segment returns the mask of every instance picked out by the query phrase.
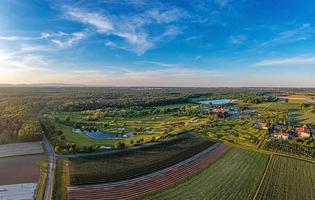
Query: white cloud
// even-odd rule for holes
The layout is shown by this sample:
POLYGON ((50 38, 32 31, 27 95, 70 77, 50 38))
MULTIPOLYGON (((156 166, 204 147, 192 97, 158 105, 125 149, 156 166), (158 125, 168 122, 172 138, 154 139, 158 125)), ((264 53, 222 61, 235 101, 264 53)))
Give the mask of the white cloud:
POLYGON ((30 40, 37 40, 42 38, 40 37, 32 37, 16 36, 0 36, 0 40, 11 41, 15 41, 30 40))
POLYGON ((308 65, 315 65, 315 56, 299 56, 297 57, 287 58, 279 59, 275 59, 263 60, 255 64, 257 66, 291 66, 308 65))
POLYGON ((229 39, 229 43, 233 44, 234 45, 239 45, 243 43, 247 40, 247 36, 243 35, 236 35, 234 36, 230 36, 229 39))
POLYGON ((200 36, 190 36, 192 37, 188 37, 184 40, 189 41, 200 39, 200 36))
POLYGON ((44 51, 51 51, 52 49, 51 47, 43 45, 26 44, 22 44, 20 48, 21 51, 28 52, 44 51))
POLYGON ((82 40, 87 37, 87 33, 85 32, 75 32, 73 33, 61 36, 56 36, 58 37, 49 36, 55 38, 50 40, 50 41, 56 45, 61 48, 67 48, 72 46, 81 40, 82 40))
POLYGON ((228 5, 229 4, 231 0, 215 0, 213 1, 221 7, 224 7, 228 5))
MULTIPOLYGON (((167 37, 171 37, 181 33, 180 29, 173 25, 169 25, 164 28, 163 32, 158 33, 154 33, 150 32, 148 26, 156 24, 169 24, 173 22, 177 21, 182 17, 184 12, 180 12, 176 8, 160 10, 156 9, 151 10, 135 15, 126 15, 114 16, 107 14, 94 12, 90 12, 77 8, 65 7, 65 14, 67 19, 80 22, 86 24, 95 28, 97 32, 105 35, 106 36, 116 36, 129 44, 127 46, 122 44, 116 45, 114 46, 135 52, 139 55, 141 55, 151 48, 155 47, 156 43, 167 37)), ((107 46, 114 47, 111 42, 107 46)))
POLYGON ((5 50, 1 49, 0 50, 0 68, 5 68, 10 70, 17 71, 43 70, 47 70, 46 66, 47 67, 50 61, 48 60, 44 57, 39 55, 33 54, 20 54, 17 52, 9 52, 5 50))
POLYGON ((200 59, 201 57, 202 56, 197 56, 193 59, 196 61, 200 59))
POLYGON ((91 25, 95 26, 98 30, 98 31, 103 33, 107 33, 113 30, 113 26, 111 21, 108 17, 100 15, 101 14, 95 13, 85 12, 79 9, 71 8, 67 8, 66 14, 71 18, 74 20, 80 21, 80 22, 91 25))
POLYGON ((162 10, 155 8, 154 9, 148 10, 146 13, 147 16, 152 18, 154 20, 159 24, 169 23, 177 21, 181 18, 186 16, 187 14, 184 10, 176 8, 172 8, 167 10, 162 10))
POLYGON ((305 23, 305 24, 300 25, 302 26, 290 30, 284 31, 280 33, 276 36, 270 40, 267 41, 260 44, 260 46, 274 45, 277 44, 293 42, 307 40, 315 34, 315 29, 309 23, 305 23))
POLYGON ((140 63, 149 64, 156 65, 164 67, 173 68, 181 66, 179 64, 169 63, 160 62, 154 61, 140 61, 136 63, 140 63))
POLYGON ((114 42, 110 41, 106 41, 105 44, 105 46, 112 47, 117 47, 117 46, 114 42))

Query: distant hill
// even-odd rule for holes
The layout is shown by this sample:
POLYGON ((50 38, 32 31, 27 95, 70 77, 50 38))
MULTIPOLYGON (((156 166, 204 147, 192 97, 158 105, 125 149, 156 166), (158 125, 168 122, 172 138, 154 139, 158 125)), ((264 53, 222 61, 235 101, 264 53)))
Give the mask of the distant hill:
POLYGON ((89 87, 88 85, 78 84, 72 84, 56 83, 36 83, 32 84, 0 84, 0 87, 89 87))

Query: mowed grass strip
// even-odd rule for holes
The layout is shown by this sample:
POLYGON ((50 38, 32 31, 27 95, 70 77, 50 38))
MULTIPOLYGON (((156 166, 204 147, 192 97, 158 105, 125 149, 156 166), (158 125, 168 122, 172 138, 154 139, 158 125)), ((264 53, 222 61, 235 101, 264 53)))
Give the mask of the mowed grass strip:
POLYGON ((176 186, 145 197, 143 199, 151 200, 160 199, 178 200, 185 199, 205 199, 222 200, 227 199, 233 200, 252 199, 257 189, 264 172, 266 166, 268 162, 268 155, 258 153, 236 148, 232 148, 217 161, 209 166, 209 167, 185 182, 181 183, 176 186))
POLYGON ((284 200, 288 199, 297 200, 306 200, 315 199, 315 164, 310 162, 304 161, 297 159, 280 156, 273 156, 263 184, 257 196, 256 200, 284 200))

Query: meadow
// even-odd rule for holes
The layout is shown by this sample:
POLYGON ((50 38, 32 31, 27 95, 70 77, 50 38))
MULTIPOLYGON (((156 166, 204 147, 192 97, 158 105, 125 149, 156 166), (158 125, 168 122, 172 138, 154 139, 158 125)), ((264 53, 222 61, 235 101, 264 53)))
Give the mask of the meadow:
POLYGON ((256 200, 280 200, 293 199, 306 200, 315 199, 315 184, 314 186, 315 178, 315 164, 310 162, 297 159, 280 156, 273 156, 265 178, 261 188, 257 196, 256 200))
POLYGON ((229 199, 232 200, 236 199, 240 200, 245 199, 252 199, 257 189, 266 167, 270 156, 237 148, 232 148, 218 160, 207 168, 191 178, 173 187, 145 197, 140 199, 150 200, 161 199, 170 199, 174 200, 187 199, 194 199, 225 200, 229 199))

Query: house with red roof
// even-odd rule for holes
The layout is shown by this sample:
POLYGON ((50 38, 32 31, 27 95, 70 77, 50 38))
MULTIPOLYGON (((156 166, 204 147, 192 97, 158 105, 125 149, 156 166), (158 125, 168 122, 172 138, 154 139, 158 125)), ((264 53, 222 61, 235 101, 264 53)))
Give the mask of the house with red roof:
POLYGON ((311 137, 311 131, 308 127, 304 126, 302 127, 297 127, 295 130, 296 133, 299 138, 307 138, 311 137))
POLYGON ((267 123, 259 123, 260 128, 266 130, 268 130, 270 127, 271 126, 267 123))

